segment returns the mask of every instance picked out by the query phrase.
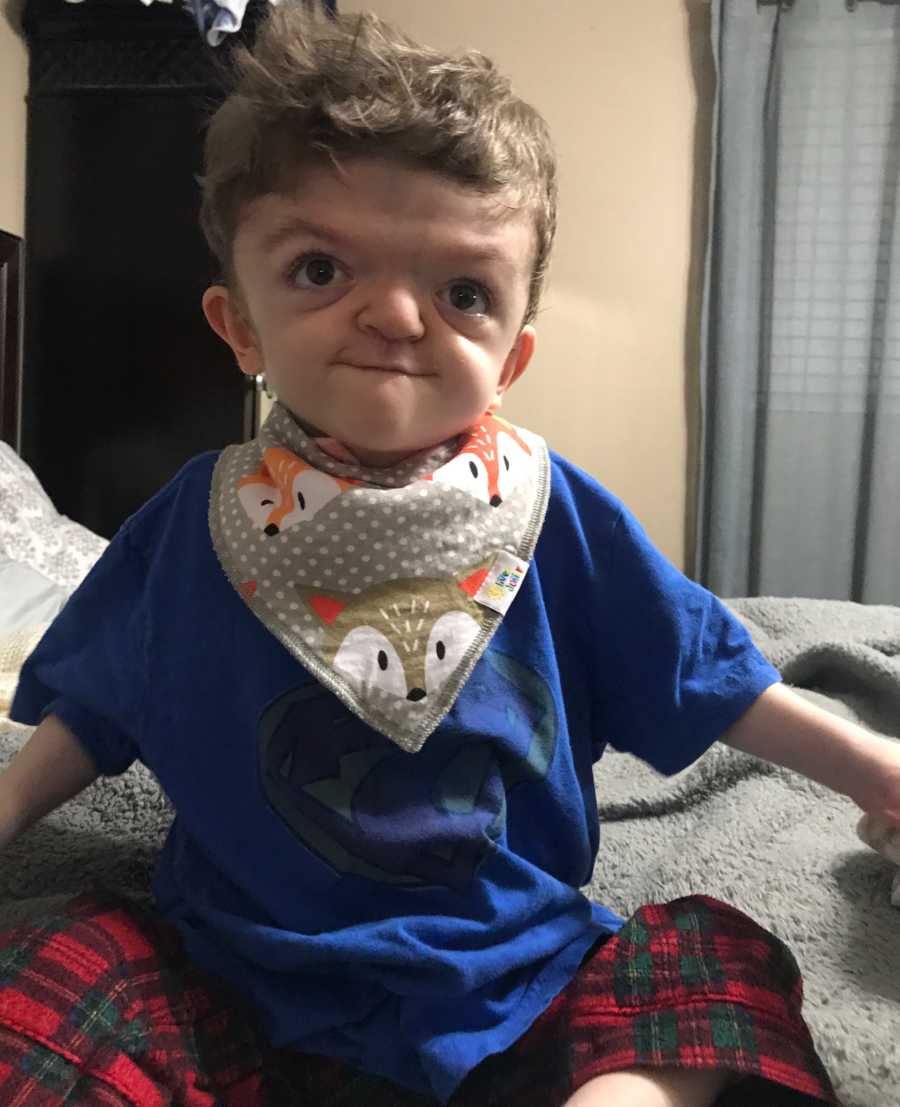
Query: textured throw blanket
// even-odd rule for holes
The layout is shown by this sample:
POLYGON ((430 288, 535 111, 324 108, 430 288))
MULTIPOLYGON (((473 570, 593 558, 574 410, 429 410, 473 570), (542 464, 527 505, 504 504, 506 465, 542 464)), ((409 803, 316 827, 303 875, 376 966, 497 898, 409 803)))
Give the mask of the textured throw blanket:
MULTIPOLYGON (((595 769, 598 803, 604 822, 600 853, 589 893, 625 915, 642 902, 668 899, 690 892, 706 892, 743 908, 791 945, 806 978, 807 1019, 845 1107, 900 1107, 900 910, 889 905, 893 866, 862 845, 853 831, 859 813, 851 802, 795 775, 717 745, 691 768, 672 778, 663 778, 633 758, 609 751, 595 769)), ((148 773, 138 765, 121 777, 98 783, 7 848, 0 869, 0 920, 27 915, 45 898, 71 894, 97 883, 146 897, 152 863, 170 819, 170 811, 148 773)), ((900 608, 855 605, 840 601, 763 599, 731 601, 759 645, 792 684, 821 705, 890 735, 900 736, 900 608)), ((0 729, 0 764, 6 762, 28 734, 23 728, 0 729)))

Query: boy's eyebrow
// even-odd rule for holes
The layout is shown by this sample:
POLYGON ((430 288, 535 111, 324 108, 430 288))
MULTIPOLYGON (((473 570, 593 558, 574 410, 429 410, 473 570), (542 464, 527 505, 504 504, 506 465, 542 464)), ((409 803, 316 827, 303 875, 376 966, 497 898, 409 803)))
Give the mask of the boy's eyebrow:
MULTIPOLYGON (((268 252, 276 249, 291 238, 304 233, 339 247, 352 245, 352 240, 326 225, 313 223, 300 217, 291 217, 272 228, 263 238, 261 244, 263 251, 268 252)), ((447 257, 456 257, 470 261, 499 262, 508 264, 510 260, 507 254, 497 246, 486 243, 481 245, 450 247, 446 250, 447 257)))
POLYGON ((318 225, 298 217, 292 217, 281 222, 269 231, 264 237, 261 244, 264 250, 268 251, 276 248, 289 239, 303 233, 340 245, 347 241, 337 232, 323 225, 318 225))

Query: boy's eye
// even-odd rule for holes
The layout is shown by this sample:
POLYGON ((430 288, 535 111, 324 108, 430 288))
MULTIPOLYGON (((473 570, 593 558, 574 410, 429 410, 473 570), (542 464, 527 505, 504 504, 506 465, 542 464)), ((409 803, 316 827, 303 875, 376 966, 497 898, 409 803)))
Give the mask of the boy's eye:
POLYGON ((334 261, 323 255, 308 254, 300 258, 293 266, 290 275, 291 283, 299 287, 313 287, 324 288, 330 284, 337 272, 338 268, 334 261))
POLYGON ((486 290, 478 283, 467 280, 453 282, 449 289, 450 301, 453 307, 467 314, 480 315, 486 314, 490 308, 490 297, 486 290))

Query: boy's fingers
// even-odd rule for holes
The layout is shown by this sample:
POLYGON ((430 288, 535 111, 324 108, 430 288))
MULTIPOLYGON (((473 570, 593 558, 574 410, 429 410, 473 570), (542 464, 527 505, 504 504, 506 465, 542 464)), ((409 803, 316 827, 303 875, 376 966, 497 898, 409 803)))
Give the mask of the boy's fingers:
POLYGON ((868 812, 861 817, 857 825, 857 833, 862 841, 893 862, 900 864, 900 819, 888 814, 875 814, 868 812))

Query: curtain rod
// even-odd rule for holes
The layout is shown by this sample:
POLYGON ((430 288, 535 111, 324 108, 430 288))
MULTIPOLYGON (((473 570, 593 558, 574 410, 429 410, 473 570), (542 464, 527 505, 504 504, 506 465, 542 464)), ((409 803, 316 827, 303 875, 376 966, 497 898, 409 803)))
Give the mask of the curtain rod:
MULTIPOLYGON (((789 11, 795 6, 795 0, 757 0, 757 9, 769 6, 780 6, 782 11, 789 11)), ((862 0, 845 0, 845 6, 847 11, 851 12, 855 11, 862 0)), ((886 5, 892 5, 896 6, 900 0, 877 0, 877 2, 886 5)))

